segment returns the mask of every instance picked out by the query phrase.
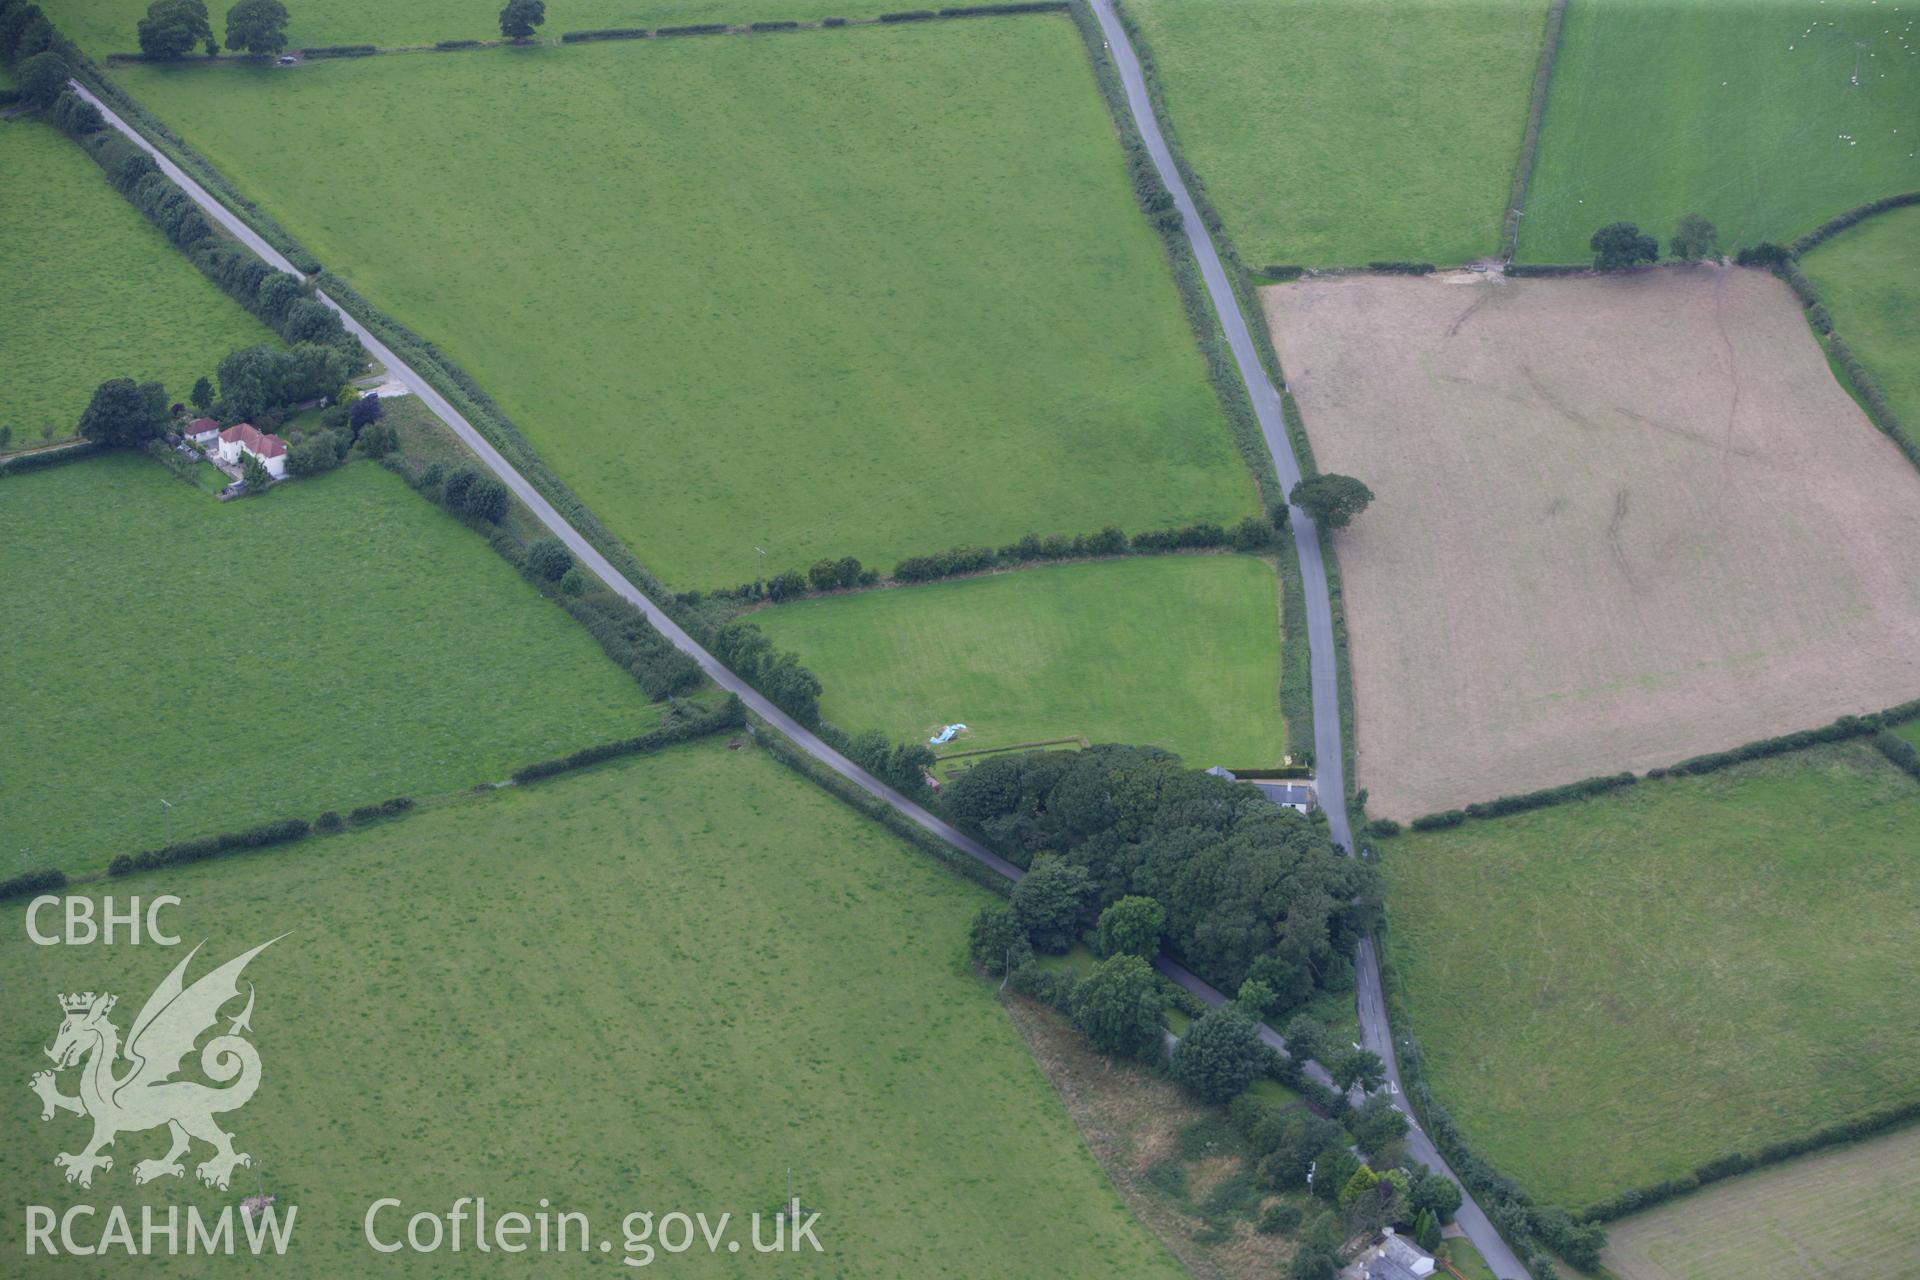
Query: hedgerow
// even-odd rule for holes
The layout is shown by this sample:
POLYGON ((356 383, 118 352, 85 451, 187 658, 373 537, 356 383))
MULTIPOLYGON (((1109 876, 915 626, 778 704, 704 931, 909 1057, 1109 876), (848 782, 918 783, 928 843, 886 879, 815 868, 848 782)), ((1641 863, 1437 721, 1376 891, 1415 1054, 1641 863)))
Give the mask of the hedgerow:
POLYGON ((92 441, 82 441, 69 445, 21 454, 5 459, 0 459, 0 477, 22 474, 45 469, 82 459, 96 452, 98 448, 92 441))
POLYGON ((701 716, 679 718, 646 734, 582 749, 565 756, 536 762, 515 771, 511 779, 517 785, 522 785, 613 759, 654 752, 667 746, 742 727, 746 722, 745 708, 737 696, 729 694, 721 706, 701 716))
POLYGON ((1893 763, 1920 782, 1920 751, 1910 742, 1889 730, 1882 729, 1874 734, 1872 740, 1875 746, 1893 763))
POLYGON ((1856 1118, 1824 1127, 1800 1137, 1768 1144, 1750 1153, 1731 1152, 1709 1160, 1687 1174, 1638 1187, 1586 1207, 1579 1216, 1588 1223, 1603 1223, 1634 1214, 1712 1183, 1821 1149, 1875 1135, 1920 1118, 1920 1100, 1886 1106, 1856 1118))
POLYGON ((1850 209, 1795 240, 1790 247, 1791 254, 1796 257, 1804 254, 1832 237, 1871 216, 1897 208, 1920 204, 1920 191, 1910 191, 1885 197, 1850 209))
POLYGON ((0 900, 57 891, 67 885, 67 878, 63 871, 52 868, 43 868, 21 873, 0 881, 0 900))
POLYGON ((304 839, 311 833, 312 825, 306 819, 288 818, 262 824, 239 831, 222 833, 174 843, 132 854, 120 854, 111 860, 108 870, 110 876, 123 876, 134 871, 179 865, 220 856, 231 852, 257 849, 304 839))

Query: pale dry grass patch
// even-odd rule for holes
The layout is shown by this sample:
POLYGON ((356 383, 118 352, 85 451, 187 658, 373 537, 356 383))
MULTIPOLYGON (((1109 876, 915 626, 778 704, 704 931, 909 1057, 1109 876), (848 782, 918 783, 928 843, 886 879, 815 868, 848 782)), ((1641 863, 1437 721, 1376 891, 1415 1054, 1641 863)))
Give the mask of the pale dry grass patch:
POLYGON ((1180 1131, 1213 1115, 1169 1081, 1134 1066, 1113 1062, 1096 1053, 1062 1018, 1028 1000, 1015 997, 1005 1006, 1071 1117, 1131 1211, 1194 1276, 1209 1280, 1249 1280, 1276 1275, 1295 1251, 1288 1236, 1259 1234, 1248 1221, 1235 1221, 1223 1238, 1211 1238, 1196 1207, 1219 1184, 1245 1169, 1245 1160, 1237 1154, 1204 1155, 1182 1161, 1186 1192, 1184 1201, 1151 1184, 1146 1171, 1179 1155, 1180 1131))
POLYGON ((1357 475, 1376 492, 1375 503, 1335 540, 1344 586, 1358 722, 1357 769, 1376 816, 1405 817, 1625 769, 1638 770, 1904 701, 1920 693, 1920 477, 1837 384, 1787 287, 1761 272, 1703 267, 1600 278, 1542 280, 1352 277, 1305 281, 1264 290, 1268 320, 1321 470, 1357 475))
POLYGON ((1920 1127, 1909 1127, 1901 1132, 1806 1157, 1718 1185, 1610 1225, 1604 1263, 1618 1280, 1732 1280, 1764 1274, 1845 1278, 1849 1280, 1901 1280, 1914 1274, 1920 1238, 1920 1127))

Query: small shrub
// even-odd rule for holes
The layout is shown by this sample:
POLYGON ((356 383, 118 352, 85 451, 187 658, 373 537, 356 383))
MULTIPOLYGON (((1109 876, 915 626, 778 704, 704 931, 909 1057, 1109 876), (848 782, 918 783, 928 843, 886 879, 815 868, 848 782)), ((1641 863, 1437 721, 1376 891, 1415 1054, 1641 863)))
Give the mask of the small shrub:
POLYGON ((314 829, 322 833, 330 833, 339 831, 344 825, 342 817, 337 811, 330 810, 324 812, 315 820, 314 829))
POLYGON ((539 581, 555 583, 574 568, 573 557, 561 540, 555 537, 545 537, 536 540, 528 547, 526 559, 527 571, 539 581))
POLYGON ((1303 1215, 1299 1206, 1283 1201, 1269 1205, 1260 1218, 1257 1228, 1259 1233, 1269 1235, 1290 1233, 1300 1226, 1303 1215))

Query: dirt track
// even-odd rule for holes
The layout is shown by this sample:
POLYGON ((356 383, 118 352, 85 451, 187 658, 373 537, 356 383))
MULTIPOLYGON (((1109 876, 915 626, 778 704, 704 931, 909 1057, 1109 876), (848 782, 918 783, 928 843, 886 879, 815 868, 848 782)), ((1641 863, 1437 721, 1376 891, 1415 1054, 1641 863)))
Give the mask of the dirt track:
POLYGON ((1267 316, 1321 469, 1358 475, 1376 491, 1376 503, 1335 539, 1344 585, 1358 717, 1358 785, 1369 789, 1373 816, 1405 817, 1627 768, 1638 770, 1920 696, 1920 477, 1834 381, 1788 289, 1761 272, 1702 267, 1602 279, 1447 281, 1353 276, 1265 289, 1267 316))

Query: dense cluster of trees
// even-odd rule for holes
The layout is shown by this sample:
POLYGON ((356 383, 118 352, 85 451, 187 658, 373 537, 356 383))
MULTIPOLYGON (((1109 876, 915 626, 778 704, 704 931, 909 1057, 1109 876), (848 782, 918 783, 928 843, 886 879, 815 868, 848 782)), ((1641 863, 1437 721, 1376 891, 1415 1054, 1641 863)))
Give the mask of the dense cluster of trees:
POLYGON ((55 49, 57 38, 56 32, 38 5, 24 0, 0 0, 0 62, 19 67, 39 55, 55 49))
POLYGON ((214 416, 233 422, 258 420, 285 406, 329 395, 341 387, 351 370, 339 348, 313 343, 300 343, 286 351, 260 344, 240 349, 224 357, 215 369, 220 391, 214 416))
MULTIPOLYGON (((1441 1225, 1455 1216, 1464 1198, 1457 1184, 1416 1164, 1412 1169, 1398 1167, 1397 1138, 1382 1142, 1378 1134, 1362 1135, 1361 1130, 1379 1124, 1363 1113, 1353 1118, 1353 1135, 1370 1159, 1366 1164, 1350 1149, 1348 1132, 1338 1123, 1305 1108, 1283 1108, 1244 1092, 1229 1106, 1229 1116, 1243 1139, 1259 1184, 1274 1191, 1296 1191, 1308 1188, 1308 1173, 1312 1170, 1311 1194, 1336 1213, 1326 1215, 1300 1239, 1300 1253, 1307 1256, 1307 1265, 1288 1274, 1331 1277, 1337 1268, 1336 1252, 1340 1243, 1356 1232, 1373 1230, 1390 1223, 1410 1224, 1437 1244, 1441 1225)), ((1371 1100, 1369 1106, 1397 1117, 1403 1134, 1406 1120, 1383 1098, 1371 1100)))
POLYGON ((1102 746, 1079 752, 1044 752, 994 759, 968 771, 947 788, 944 807, 955 821, 1031 872, 1016 893, 1040 894, 1027 885, 1039 876, 1048 888, 1045 908, 1027 912, 1028 937, 1037 949, 1063 949, 1104 910, 1130 896, 1152 899, 1164 910, 1164 941, 1185 963, 1228 991, 1255 977, 1270 994, 1270 1017, 1303 1004, 1317 988, 1351 981, 1351 947, 1373 919, 1379 894, 1373 870, 1338 855, 1322 823, 1273 804, 1256 790, 1184 768, 1175 757, 1153 748, 1102 746), (1068 876, 1083 873, 1086 892, 1069 892, 1068 876))
POLYGON ((710 647, 715 657, 801 723, 811 726, 819 721, 820 681, 790 652, 776 652, 770 640, 749 620, 737 619, 719 628, 715 633, 710 647))
POLYGON ((935 753, 921 741, 895 745, 882 731, 868 731, 835 744, 850 759, 889 785, 911 797, 918 797, 924 789, 924 777, 936 761, 935 753))

